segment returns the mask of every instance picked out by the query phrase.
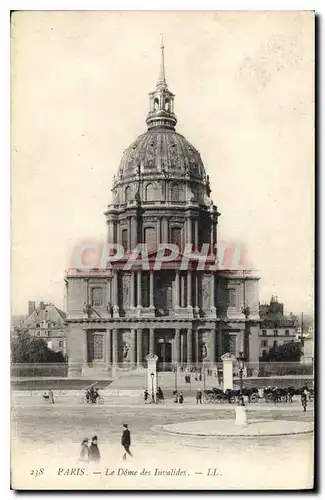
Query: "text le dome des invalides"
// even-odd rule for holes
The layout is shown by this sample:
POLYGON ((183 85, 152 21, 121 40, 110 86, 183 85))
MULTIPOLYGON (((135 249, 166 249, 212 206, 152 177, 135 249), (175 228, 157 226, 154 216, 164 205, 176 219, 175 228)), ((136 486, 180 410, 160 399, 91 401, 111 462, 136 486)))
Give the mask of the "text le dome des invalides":
POLYGON ((176 365, 190 368, 194 366, 213 366, 225 352, 238 356, 242 351, 246 360, 251 362, 255 372, 259 359, 259 319, 258 278, 248 271, 224 269, 215 264, 216 254, 218 211, 210 197, 210 183, 199 153, 184 137, 175 131, 177 119, 174 113, 174 95, 169 90, 165 79, 164 50, 162 45, 160 74, 155 90, 149 94, 150 106, 146 121, 147 132, 139 136, 124 152, 117 175, 114 179, 112 202, 105 213, 108 231, 107 242, 124 246, 124 255, 99 269, 69 269, 65 275, 67 319, 67 351, 69 362, 69 376, 103 375, 113 366, 118 369, 140 369, 146 365, 146 357, 149 353, 158 355, 158 369, 171 371, 176 365), (184 266, 184 248, 192 248, 192 255, 201 251, 204 244, 210 249, 204 266, 197 258, 189 258, 184 266), (167 250, 161 254, 167 256, 161 265, 157 265, 157 248, 166 243, 172 244, 180 250, 173 259, 167 250), (138 247, 147 249, 148 259, 140 265, 141 259, 130 264, 130 257, 138 247))

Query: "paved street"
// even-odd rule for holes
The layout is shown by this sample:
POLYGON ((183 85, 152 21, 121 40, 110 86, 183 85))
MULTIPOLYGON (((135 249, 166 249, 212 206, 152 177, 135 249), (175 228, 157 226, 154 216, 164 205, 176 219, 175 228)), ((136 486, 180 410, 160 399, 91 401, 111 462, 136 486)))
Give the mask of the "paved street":
MULTIPOLYGON (((168 489, 197 487, 210 489, 241 488, 302 488, 311 486, 313 434, 280 438, 259 438, 237 439, 185 436, 173 436, 157 431, 153 427, 159 425, 198 420, 229 419, 234 417, 234 407, 215 405, 190 406, 128 405, 116 406, 64 405, 12 406, 12 419, 13 453, 16 463, 21 461, 21 467, 15 467, 14 479, 27 485, 32 480, 31 487, 41 488, 50 484, 63 488, 67 487, 82 488, 89 486, 100 488, 130 488, 134 487, 168 489), (87 476, 58 476, 58 468, 82 466, 77 461, 80 443, 85 436, 91 438, 94 433, 98 435, 102 461, 97 471, 102 474, 92 474, 91 468, 87 467, 87 476), (122 426, 125 422, 129 424, 132 434, 132 447, 134 459, 122 462, 120 440, 122 426), (116 472, 126 467, 140 472, 144 466, 151 471, 149 476, 105 476, 107 467, 116 472), (156 468, 175 469, 181 468, 187 471, 184 476, 153 476, 156 468), (46 468, 41 477, 31 478, 29 469, 46 468), (214 475, 208 475, 209 469, 218 469, 214 475)), ((252 412, 255 419, 267 420, 310 421, 314 418, 311 406, 305 415, 298 404, 272 408, 268 405, 256 407, 252 412)))

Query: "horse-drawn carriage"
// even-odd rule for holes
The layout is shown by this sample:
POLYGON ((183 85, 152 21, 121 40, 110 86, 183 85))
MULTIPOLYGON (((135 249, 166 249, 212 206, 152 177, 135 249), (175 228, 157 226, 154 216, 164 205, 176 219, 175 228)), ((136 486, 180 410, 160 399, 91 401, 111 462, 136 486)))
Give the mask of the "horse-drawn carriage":
MULTIPOLYGON (((306 386, 296 389, 292 387, 279 388, 270 386, 263 389, 260 389, 256 387, 247 387, 243 388, 242 394, 248 403, 256 403, 261 400, 269 403, 272 402, 276 403, 279 402, 292 402, 293 397, 297 395, 300 396, 307 389, 309 402, 314 400, 314 390, 310 389, 306 386)), ((204 391, 202 399, 204 403, 238 403, 240 396, 240 389, 228 389, 224 391, 218 388, 212 388, 212 389, 204 391)))
MULTIPOLYGON (((238 402, 240 397, 240 389, 227 389, 225 392, 218 388, 211 388, 213 389, 204 391, 203 396, 203 402, 208 403, 229 403, 233 404, 238 402)), ((259 399, 258 389, 254 387, 255 388, 243 388, 243 396, 247 398, 248 402, 253 403, 257 402, 259 399)))
POLYGON ((81 398, 80 403, 98 404, 102 404, 104 403, 104 399, 100 395, 97 388, 96 389, 97 382, 96 382, 85 388, 85 395, 81 398))

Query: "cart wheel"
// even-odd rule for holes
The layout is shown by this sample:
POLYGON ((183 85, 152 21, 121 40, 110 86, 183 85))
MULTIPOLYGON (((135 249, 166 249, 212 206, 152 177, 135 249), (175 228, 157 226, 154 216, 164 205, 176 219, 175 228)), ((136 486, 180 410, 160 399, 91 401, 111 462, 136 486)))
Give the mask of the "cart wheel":
POLYGON ((266 395, 266 401, 269 402, 273 401, 273 397, 272 393, 270 393, 266 395))
POLYGON ((98 400, 98 404, 104 404, 104 399, 101 397, 99 397, 98 400))
POLYGON ((231 396, 229 400, 229 402, 233 404, 234 403, 236 403, 237 398, 235 396, 231 396))
POLYGON ((283 396, 285 395, 281 396, 281 401, 283 402, 287 402, 287 396, 283 396))
POLYGON ((80 400, 80 404, 83 404, 87 402, 86 398, 84 397, 83 396, 80 400))
POLYGON ((252 403, 256 403, 258 400, 258 398, 257 394, 252 394, 250 397, 250 402, 252 403))

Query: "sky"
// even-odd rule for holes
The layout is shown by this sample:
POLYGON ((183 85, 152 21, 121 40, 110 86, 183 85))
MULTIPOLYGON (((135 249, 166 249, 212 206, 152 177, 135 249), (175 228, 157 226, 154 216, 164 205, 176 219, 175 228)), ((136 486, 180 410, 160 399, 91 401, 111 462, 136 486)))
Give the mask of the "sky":
POLYGON ((103 241, 106 237, 104 212, 111 199, 112 177, 117 171, 123 152, 135 138, 146 130, 145 118, 149 108, 148 93, 155 88, 159 70, 160 32, 164 34, 166 77, 169 88, 175 95, 175 112, 178 118, 177 131, 185 136, 199 150, 211 182, 212 198, 221 213, 218 226, 219 239, 244 246, 252 266, 260 276, 260 302, 268 302, 272 294, 285 304, 286 311, 311 313, 313 309, 314 221, 314 15, 308 12, 120 12, 38 11, 14 13, 12 17, 11 73, 11 180, 12 274, 11 293, 13 314, 26 314, 28 300, 51 302, 62 308, 64 303, 64 270, 70 266, 73 249, 82 241, 103 241))

